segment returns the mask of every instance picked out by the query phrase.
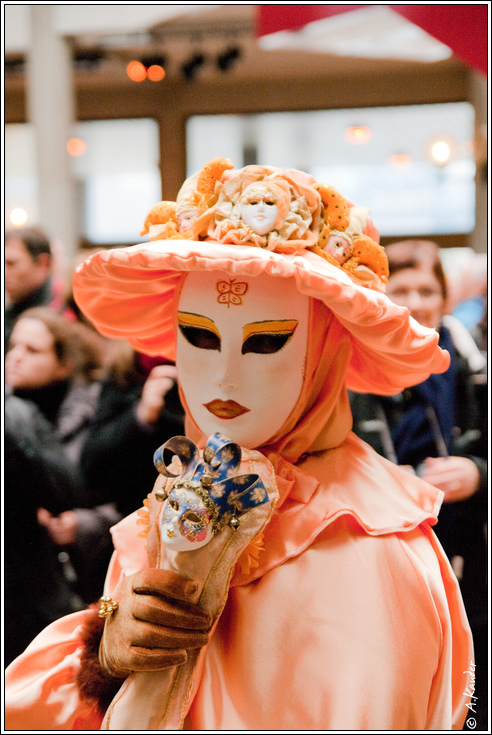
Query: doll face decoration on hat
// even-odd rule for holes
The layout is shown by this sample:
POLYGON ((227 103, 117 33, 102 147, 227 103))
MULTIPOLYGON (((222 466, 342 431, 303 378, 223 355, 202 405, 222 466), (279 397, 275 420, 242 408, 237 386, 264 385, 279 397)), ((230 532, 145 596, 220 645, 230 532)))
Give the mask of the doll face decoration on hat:
POLYGON ((241 218, 243 222, 259 235, 266 235, 274 229, 278 213, 278 207, 276 203, 276 198, 271 188, 263 184, 253 184, 248 186, 241 197, 241 218))
POLYGON ((200 217, 194 222, 193 231, 199 237, 205 235, 219 242, 252 245, 273 250, 280 250, 284 252, 294 252, 301 247, 315 244, 318 236, 321 208, 319 194, 311 187, 307 186, 299 179, 284 172, 280 177, 269 167, 249 166, 219 187, 215 195, 216 202, 200 217))

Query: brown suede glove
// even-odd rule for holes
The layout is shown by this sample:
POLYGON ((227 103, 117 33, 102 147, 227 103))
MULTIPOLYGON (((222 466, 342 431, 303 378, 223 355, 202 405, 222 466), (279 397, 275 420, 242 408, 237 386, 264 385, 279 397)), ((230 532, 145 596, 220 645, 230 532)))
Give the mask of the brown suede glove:
POLYGON ((212 618, 207 612, 187 601, 197 592, 197 584, 173 572, 160 569, 151 569, 138 572, 120 581, 113 594, 113 599, 118 602, 118 609, 106 619, 99 655, 101 666, 110 675, 116 677, 126 677, 133 671, 160 670, 184 663, 187 658, 186 649, 202 648, 208 641, 208 632, 212 625, 212 618))

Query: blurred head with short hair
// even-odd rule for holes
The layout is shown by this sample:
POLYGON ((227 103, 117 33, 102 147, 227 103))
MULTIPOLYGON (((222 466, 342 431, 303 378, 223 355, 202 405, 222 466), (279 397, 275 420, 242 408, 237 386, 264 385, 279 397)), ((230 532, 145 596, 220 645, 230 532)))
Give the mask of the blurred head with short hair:
POLYGON ((438 245, 432 241, 422 240, 406 240, 387 245, 385 251, 388 259, 389 271, 389 277, 386 292, 389 298, 395 303, 408 308, 411 316, 424 326, 438 329, 445 310, 447 294, 446 279, 440 257, 438 245))
POLYGON ((26 228, 8 231, 5 235, 5 289, 9 298, 14 304, 23 300, 43 285, 50 276, 52 271, 52 253, 49 240, 41 230, 36 228, 26 228))

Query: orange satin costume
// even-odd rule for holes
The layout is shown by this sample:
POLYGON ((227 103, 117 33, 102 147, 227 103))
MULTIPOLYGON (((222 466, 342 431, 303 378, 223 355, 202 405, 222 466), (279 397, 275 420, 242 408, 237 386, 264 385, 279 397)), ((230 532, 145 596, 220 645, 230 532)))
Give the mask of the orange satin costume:
MULTIPOLYGON (((233 579, 227 603, 195 677, 194 698, 184 723, 184 730, 438 730, 461 729, 466 713, 467 670, 473 658, 468 627, 456 580, 431 528, 440 504, 439 492, 384 460, 351 433, 342 445, 303 463, 306 482, 295 484, 295 494, 288 478, 279 484, 285 494, 265 536, 260 566, 244 577, 239 571, 233 579)), ((7 729, 98 730, 101 722, 91 704, 81 702, 74 681, 81 653, 80 634, 85 611, 57 621, 39 635, 22 656, 10 666, 6 678, 7 729)), ((105 592, 110 595, 122 573, 131 574, 147 565, 145 542, 140 538, 135 513, 113 529, 116 551, 105 592)))
MULTIPOLYGON (((432 530, 444 495, 440 491, 385 460, 352 433, 346 387, 389 394, 447 368, 448 358, 437 346, 437 335, 410 319, 407 311, 389 302, 385 295, 358 285, 338 269, 308 251, 284 255, 247 246, 175 240, 96 254, 75 274, 75 293, 80 305, 105 335, 126 337, 136 348, 173 358, 175 298, 186 270, 213 269, 233 275, 252 275, 266 271, 273 277, 295 277, 298 288, 311 297, 310 332, 304 384, 296 406, 282 428, 260 451, 274 467, 280 499, 264 532, 263 550, 249 572, 236 568, 225 607, 195 670, 192 693, 183 710, 183 730, 461 730, 468 710, 466 692, 473 655, 471 637, 456 578, 432 530)), ((93 704, 81 701, 75 683, 81 652, 80 634, 86 611, 59 620, 46 629, 6 671, 6 729, 97 730, 102 723, 93 704)), ((135 513, 112 529, 115 551, 103 594, 111 595, 122 573, 128 575, 148 566, 145 542, 140 536, 135 513)), ((188 434, 202 446, 204 438, 188 416, 188 434)))

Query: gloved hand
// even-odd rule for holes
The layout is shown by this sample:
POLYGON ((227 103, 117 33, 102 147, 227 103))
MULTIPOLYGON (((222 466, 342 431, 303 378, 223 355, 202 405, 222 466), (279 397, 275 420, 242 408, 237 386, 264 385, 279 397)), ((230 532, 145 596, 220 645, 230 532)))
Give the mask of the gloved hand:
POLYGON ((138 572, 120 581, 113 594, 113 599, 118 602, 118 607, 106 620, 99 652, 100 664, 106 672, 115 677, 126 677, 133 671, 160 670, 184 663, 187 659, 186 649, 200 648, 207 644, 209 631, 213 622, 211 615, 188 601, 197 590, 197 584, 173 572, 160 569, 150 569, 138 572))

